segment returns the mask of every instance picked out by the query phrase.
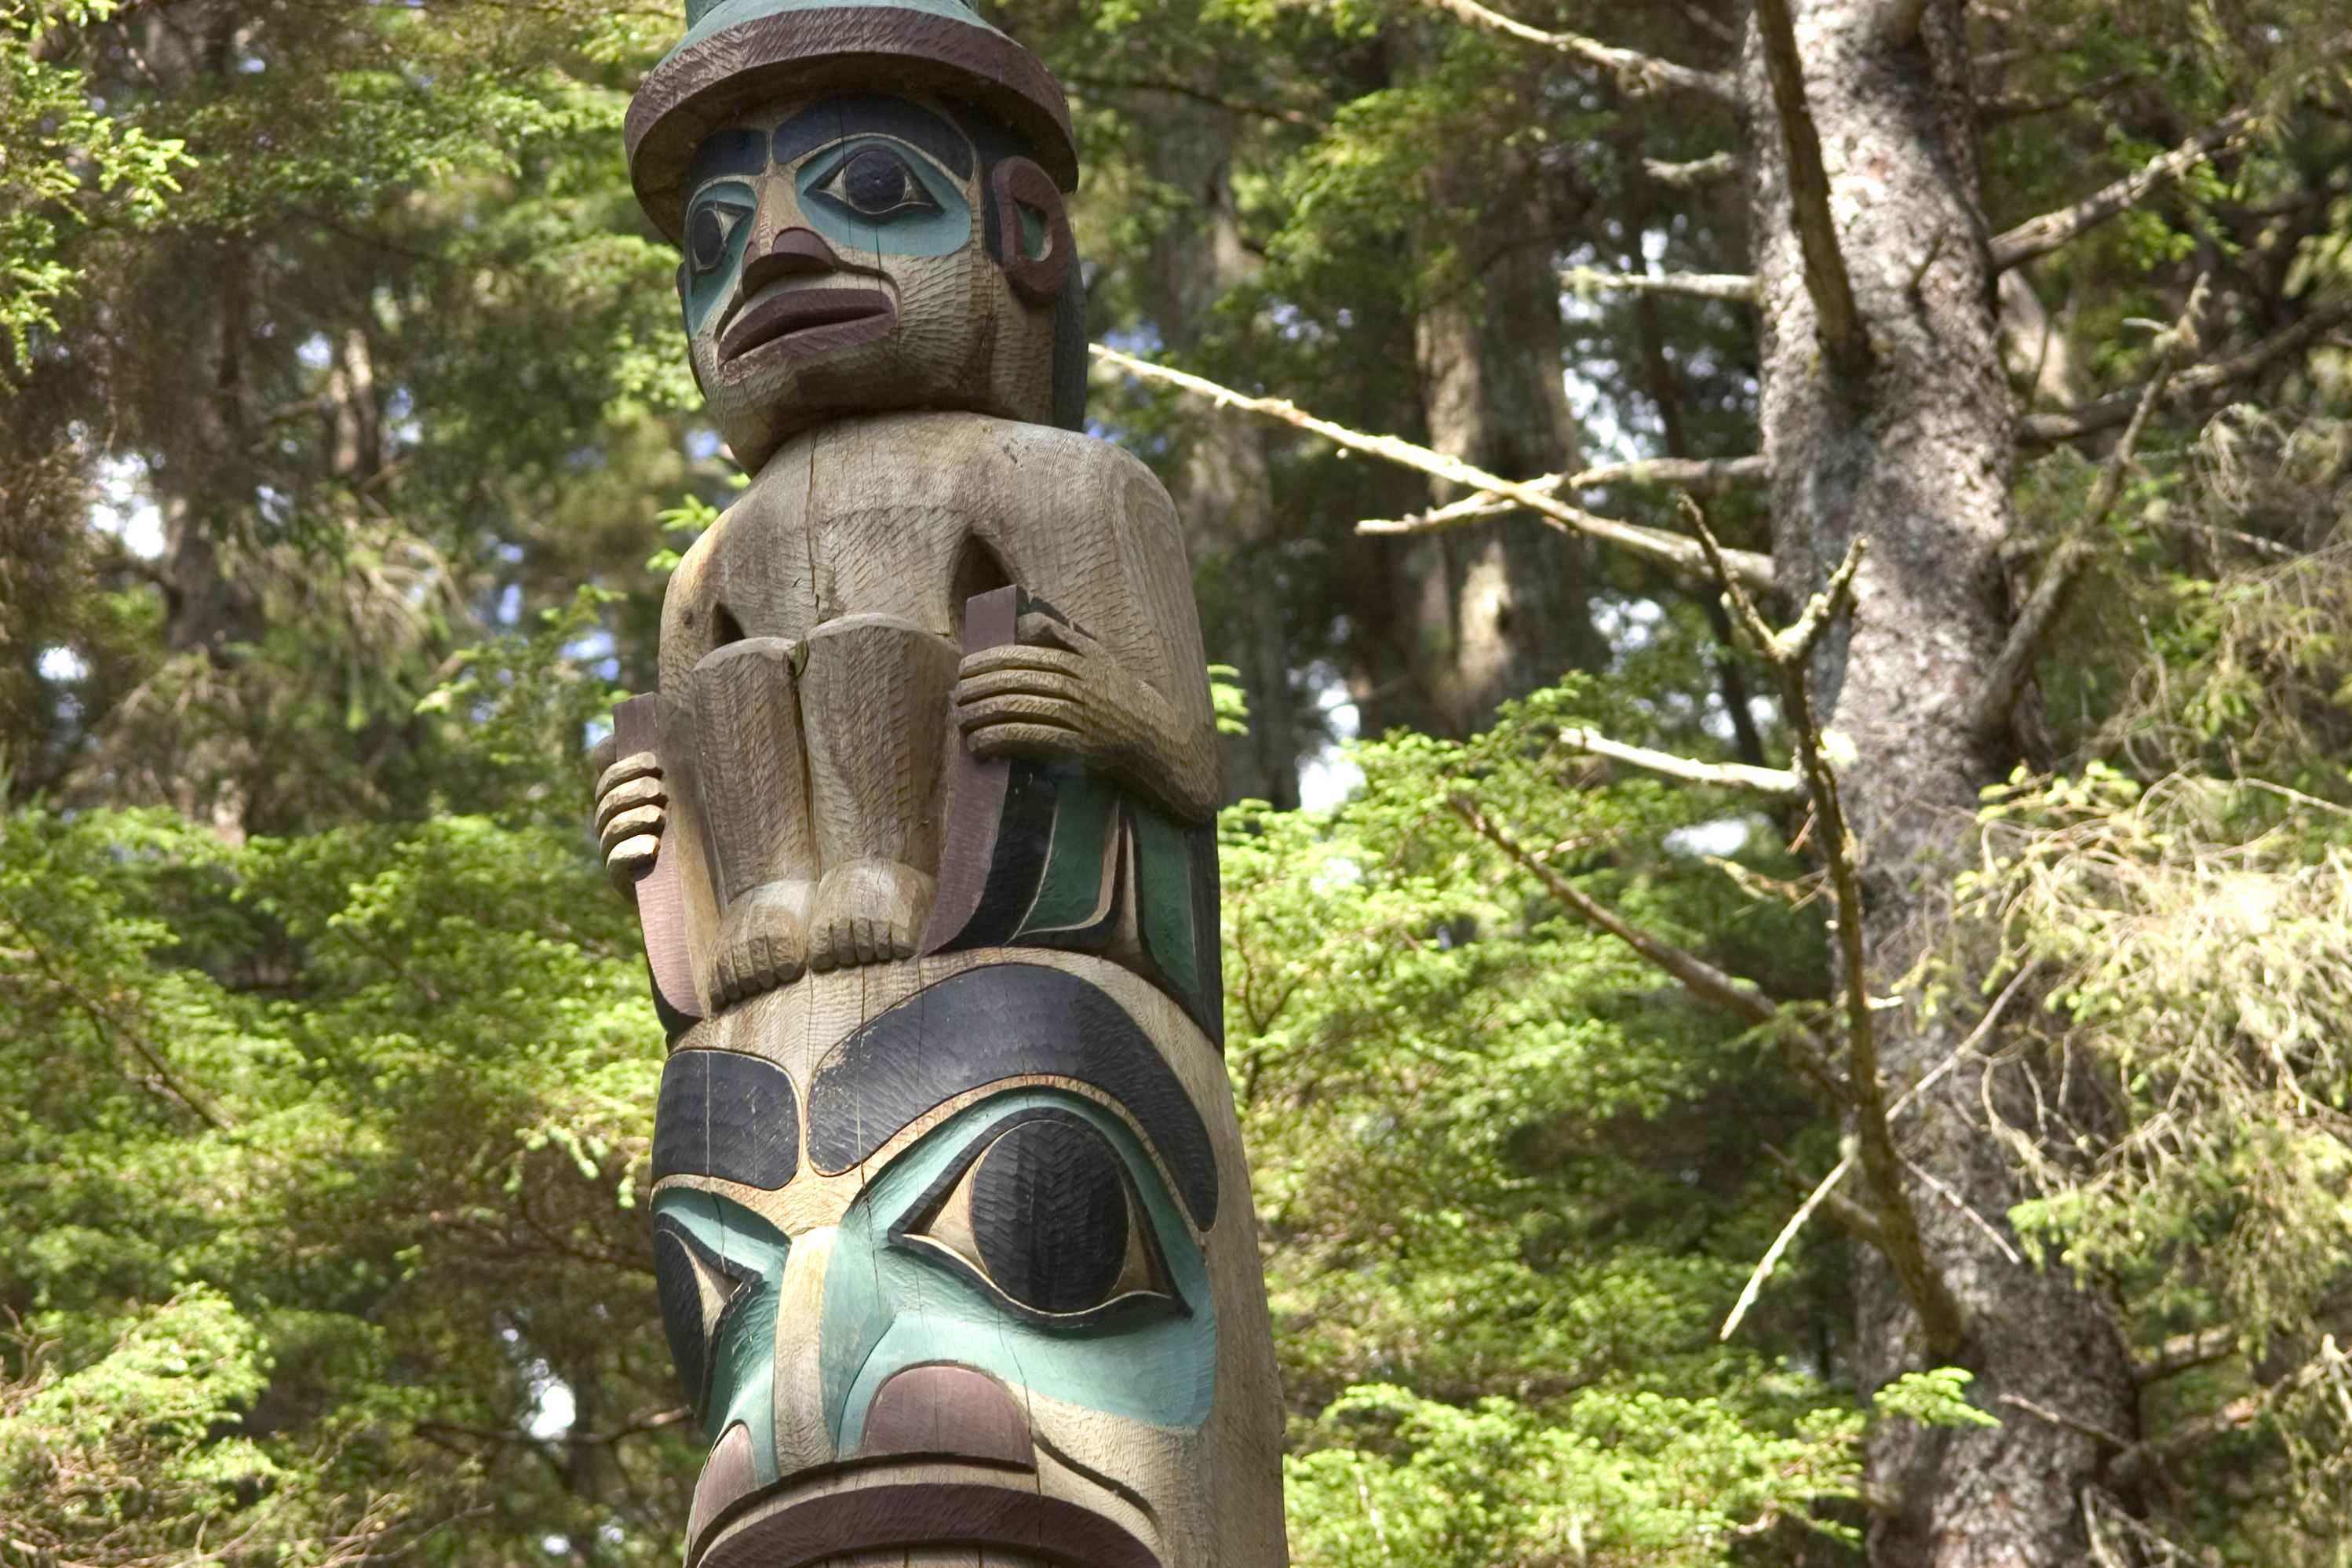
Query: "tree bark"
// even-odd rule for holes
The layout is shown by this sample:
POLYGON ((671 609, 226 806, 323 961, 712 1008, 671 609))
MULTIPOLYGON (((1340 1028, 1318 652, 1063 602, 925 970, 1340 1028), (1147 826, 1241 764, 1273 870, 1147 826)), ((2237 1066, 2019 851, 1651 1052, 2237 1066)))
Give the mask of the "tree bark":
MULTIPOLYGON (((1759 414, 1773 473, 1774 553, 1791 606, 1818 587, 1857 533, 1872 537, 1850 625, 1825 641, 1811 673, 1824 724, 1851 741, 1856 756, 1841 772, 1864 862, 1870 994, 1893 996, 1922 952, 1967 856, 1978 790, 2003 776, 2015 755, 2010 740, 1976 737, 1967 721, 1972 698, 2002 643, 2009 617, 1999 550, 2011 525, 2012 407, 1999 353, 1995 289, 1976 169, 1976 128, 1958 0, 1931 0, 1917 35, 1900 40, 1886 28, 1885 0, 1790 0, 1797 47, 1867 359, 1847 370, 1825 349, 1792 211, 1787 141, 1753 29, 1745 68, 1758 288, 1765 333, 1759 414)), ((2137 1419, 2127 1358, 2111 1314, 2064 1276, 2011 1260, 1991 1238, 2020 1194, 2001 1147, 1983 1127, 1980 1064, 1953 1071, 1904 1130, 1904 1154, 1975 1211, 1972 1217, 1925 1182, 1909 1189, 1931 1254, 1965 1317, 1959 1363, 1976 1374, 1971 1401, 2002 1417, 1999 1428, 1922 1429, 1902 1420, 1880 1423, 1866 1455, 1871 1489, 1890 1507, 1869 1528, 1870 1560, 1887 1568, 2050 1568, 2089 1562, 2079 1500, 2101 1477, 2096 1440, 1999 1403, 2013 1394, 2094 1428, 2131 1436, 2137 1419)), ((1865 1393, 1928 1363, 1920 1326, 1882 1258, 1866 1253, 1859 1271, 1859 1381, 1865 1393)), ((1881 1015, 1885 1069, 1896 1091, 1942 1062, 1966 1025, 1894 1008, 1881 1015)))
MULTIPOLYGON (((1227 592, 1204 595, 1203 633, 1212 661, 1234 667, 1249 709, 1249 732, 1220 737, 1223 799, 1260 798, 1284 810, 1297 807, 1300 736, 1290 679, 1290 647, 1282 581, 1267 558, 1276 517, 1260 422, 1244 413, 1202 405, 1195 408, 1189 440, 1171 477, 1171 489, 1196 567, 1223 581, 1227 592)), ((1146 165, 1152 177, 1181 194, 1186 205, 1155 237, 1150 254, 1151 308, 1164 344, 1181 357, 1198 348, 1211 310, 1250 270, 1229 171, 1237 121, 1232 110, 1170 93, 1151 93, 1139 116, 1148 125, 1146 165)))
MULTIPOLYGON (((1528 479, 1570 468, 1578 440, 1561 377, 1563 338, 1550 216, 1541 171, 1524 150, 1506 146, 1495 154, 1508 166, 1497 171, 1448 163, 1428 175, 1433 210, 1469 218, 1454 230, 1454 258, 1441 269, 1416 322, 1416 345, 1431 448, 1507 479, 1528 479)), ((1391 544, 1392 633, 1409 679, 1362 713, 1367 734, 1400 726, 1463 738, 1490 725, 1497 704, 1554 682, 1570 668, 1591 668, 1606 655, 1590 623, 1590 549, 1523 512, 1469 528, 1401 540, 1391 544)), ((1437 505, 1455 499, 1454 486, 1433 484, 1437 505)))

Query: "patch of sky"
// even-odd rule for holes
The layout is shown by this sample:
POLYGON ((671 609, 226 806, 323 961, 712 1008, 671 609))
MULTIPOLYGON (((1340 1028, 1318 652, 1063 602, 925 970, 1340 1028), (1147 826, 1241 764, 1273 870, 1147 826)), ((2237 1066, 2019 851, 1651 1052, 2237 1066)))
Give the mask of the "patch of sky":
POLYGON ((722 444, 719 436, 712 429, 698 427, 688 432, 686 444, 688 456, 696 461, 708 461, 718 455, 722 444))
POLYGON ((533 1362, 529 1372, 534 1407, 525 1427, 530 1436, 544 1440, 570 1432, 576 1416, 576 1401, 572 1391, 549 1370, 544 1363, 533 1362))
POLYGON ((1594 628, 1605 638, 1612 651, 1612 659, 1621 664, 1627 656, 1647 650, 1656 643, 1664 610, 1653 599, 1626 599, 1612 595, 1598 595, 1592 600, 1590 613, 1594 628))
POLYGON ((100 458, 92 467, 97 494, 90 515, 94 526, 117 537, 126 552, 142 560, 156 560, 163 553, 165 540, 161 510, 146 492, 147 464, 136 456, 108 456, 100 458))
POLYGON ((65 646, 54 646, 41 651, 37 662, 37 668, 43 679, 56 683, 68 683, 81 680, 89 672, 88 663, 79 652, 65 646))
POLYGON ((297 347, 296 353, 299 362, 310 370, 324 370, 331 363, 332 352, 331 341, 323 332, 314 331, 297 347))
POLYGON ((1164 342, 1155 325, 1147 321, 1130 329, 1123 329, 1107 332, 1102 339, 1106 345, 1118 352, 1138 357, 1150 357, 1157 354, 1164 348, 1164 342))
POLYGON ((291 499, 271 487, 265 485, 257 487, 256 493, 263 517, 271 523, 282 527, 289 521, 293 514, 291 499))
POLYGON ((509 564, 520 563, 525 558, 525 551, 520 544, 511 542, 501 542, 494 546, 493 552, 499 560, 509 564))
POLYGON ((395 386, 386 398, 382 421, 383 438, 391 447, 412 446, 421 439, 421 424, 415 416, 415 403, 413 394, 404 386, 395 386))
POLYGON ((562 651, 565 657, 588 667, 603 679, 617 679, 618 668, 614 640, 609 630, 600 627, 566 645, 562 651))
POLYGON ((1345 803, 1364 780, 1361 770, 1345 750, 1348 744, 1360 737, 1360 714, 1337 668, 1319 661, 1309 667, 1307 679, 1310 700, 1321 716, 1326 738, 1301 761, 1299 772, 1299 802, 1306 810, 1328 811, 1345 803))
POLYGON ((1673 830, 1664 837, 1664 844, 1671 851, 1697 857, 1728 858, 1746 847, 1754 826, 1750 817, 1738 816, 1720 818, 1673 830))
POLYGON ((513 626, 519 622, 521 611, 522 591, 519 584, 509 584, 500 592, 493 616, 496 624, 505 626, 513 626))

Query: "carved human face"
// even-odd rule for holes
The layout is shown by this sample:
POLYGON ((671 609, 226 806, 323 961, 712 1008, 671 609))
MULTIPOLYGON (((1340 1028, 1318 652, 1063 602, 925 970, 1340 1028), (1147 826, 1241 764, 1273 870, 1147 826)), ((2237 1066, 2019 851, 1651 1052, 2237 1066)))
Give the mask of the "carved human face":
POLYGON ((1247 1196, 1222 1059, 1170 999, 1109 963, 982 963, 938 980, 836 1043, 790 1064, 725 1043, 791 1037, 837 1003, 808 1000, 807 984, 729 1013, 715 1049, 681 1049, 666 1070, 654 1153, 656 1270, 673 1346, 713 1447, 695 1494, 688 1568, 780 1568, 887 1552, 895 1560, 1024 1568, 1279 1568, 1278 1405, 1247 1196))
POLYGON ((1068 233, 1056 192, 1029 161, 1003 152, 988 159, 962 123, 941 104, 874 93, 802 99, 739 119, 702 142, 690 166, 679 287, 695 372, 721 435, 745 467, 754 468, 790 434, 842 413, 909 407, 960 407, 1043 423, 1052 416, 1053 308, 1037 275, 1056 280, 1067 268, 1068 233))

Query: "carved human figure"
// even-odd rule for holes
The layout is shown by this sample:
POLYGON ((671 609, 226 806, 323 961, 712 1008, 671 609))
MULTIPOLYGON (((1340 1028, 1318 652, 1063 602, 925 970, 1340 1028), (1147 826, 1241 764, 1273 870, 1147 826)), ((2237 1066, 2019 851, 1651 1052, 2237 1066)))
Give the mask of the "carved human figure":
POLYGON ((1239 1131, 1217 1042, 1213 721, 1181 537, 1168 496, 1136 459, 1082 433, 1085 310, 1062 195, 1077 175, 1061 91, 1034 59, 954 0, 839 5, 733 0, 690 15, 688 38, 647 77, 628 119, 632 174, 649 216, 682 247, 678 287, 698 384, 751 484, 681 562, 664 602, 659 694, 625 705, 594 810, 606 862, 643 914, 657 1004, 671 1035, 652 1157, 657 1275, 674 1352, 713 1447, 692 1500, 689 1568, 791 1568, 833 1556, 975 1564, 981 1552, 1109 1568, 1274 1568, 1282 1561, 1277 1395, 1239 1131))

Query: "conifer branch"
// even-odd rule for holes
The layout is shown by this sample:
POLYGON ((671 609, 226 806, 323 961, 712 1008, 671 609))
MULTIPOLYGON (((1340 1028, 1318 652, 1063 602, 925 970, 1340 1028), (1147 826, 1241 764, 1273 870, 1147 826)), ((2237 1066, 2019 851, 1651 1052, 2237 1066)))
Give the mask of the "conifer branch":
POLYGON ((1793 770, 1776 770, 1733 763, 1707 763, 1618 742, 1588 728, 1567 728, 1559 732, 1562 741, 1582 751, 1618 761, 1682 782, 1739 789, 1785 802, 1803 798, 1805 784, 1793 770))
POLYGON ((2084 518, 2070 531, 2053 552, 2041 578, 2011 627, 2010 633, 1971 704, 1969 724, 1978 734, 1992 734, 2006 726, 2079 582, 2099 552, 2097 541, 2122 494, 2124 477, 2152 412, 2166 393, 2183 350, 2193 342, 2195 321, 2203 306, 2209 279, 2201 276, 2161 348, 2157 374, 2146 385, 2130 421, 2095 481, 2084 518))
POLYGON ((2324 1334, 2318 1354, 2300 1367, 2265 1385, 2206 1414, 2185 1420, 2166 1432, 2124 1447, 2112 1464, 2113 1473, 2126 1479, 2147 1467, 2158 1469, 2210 1441, 2250 1427, 2284 1401, 2332 1373, 2340 1378, 2352 1369, 2352 1360, 2339 1348, 2333 1334, 2324 1334))
MULTIPOLYGON (((1649 487, 1673 486, 1708 495, 1769 482, 1769 463, 1760 456, 1706 459, 1664 458, 1633 460, 1600 466, 1571 475, 1553 475, 1526 481, 1528 488, 1552 494, 1619 484, 1649 487)), ((1354 531, 1363 535, 1435 532, 1462 526, 1521 509, 1518 503, 1483 490, 1443 506, 1400 519, 1374 519, 1359 521, 1354 531)))
POLYGON ((2139 73, 2134 69, 2116 72, 2075 88, 2031 99, 2018 95, 1981 96, 1976 100, 1979 123, 1995 123, 2054 111, 2084 100, 2098 98, 2136 79, 2139 73))
POLYGON ((1527 25, 1471 0, 1423 0, 1433 8, 1444 10, 1466 25, 1546 47, 1612 72, 1621 89, 1633 97, 1673 91, 1698 93, 1730 104, 1738 102, 1738 86, 1731 75, 1682 66, 1572 33, 1546 31, 1527 25))
POLYGON ((1991 266, 1997 274, 2061 247, 2104 221, 2138 204, 2149 194, 2179 179, 2210 159, 2243 142, 2255 123, 2252 110, 2240 109, 2170 152, 2157 155, 2134 173, 2066 207, 2032 219, 1995 237, 1990 244, 1991 266))
MULTIPOLYGON (((1456 459, 1393 437, 1367 435, 1305 413, 1286 399, 1252 397, 1195 375, 1131 356, 1098 343, 1089 345, 1097 360, 1136 375, 1199 394, 1218 404, 1276 418, 1352 450, 1361 451, 1474 489, 1490 492, 1537 514, 1562 531, 1584 534, 1686 572, 1706 571, 1708 559, 1694 541, 1662 531, 1616 521, 1561 502, 1532 482, 1509 481, 1456 459)), ((1774 567, 1769 555, 1734 551, 1724 557, 1744 584, 1762 594, 1774 591, 1774 567)))
MULTIPOLYGON (((2305 348, 2352 318, 2352 297, 2314 310, 2300 321, 2234 356, 2182 370, 2171 378, 2171 394, 2182 399, 2210 396, 2235 382, 2250 378, 2279 360, 2305 348)), ((2127 423, 2137 410, 2147 388, 2144 385, 2114 393, 2068 413, 2027 415, 2018 421, 2017 438, 2021 445, 2047 445, 2093 435, 2127 423)))
POLYGON ((2226 1324, 2199 1331, 2172 1336, 2135 1365, 2134 1378, 2142 1384, 2160 1381, 2220 1361, 2237 1352, 2241 1332, 2235 1326, 2226 1324))
MULTIPOLYGON (((1847 1102, 1853 1110, 1862 1166, 1886 1239, 1883 1250, 1906 1298, 1919 1316, 1930 1352, 1939 1356, 1957 1354, 1965 1340, 1965 1328, 1958 1303, 1928 1255, 1903 1177, 1903 1163, 1894 1142, 1885 1076, 1879 1060, 1864 931, 1866 907, 1860 881, 1861 849, 1845 813, 1807 677, 1811 656, 1832 623, 1850 606, 1853 584, 1868 544, 1858 537, 1822 590, 1811 597, 1794 625, 1776 633, 1739 582, 1717 567, 1732 609, 1780 679, 1784 716, 1797 733, 1796 761, 1811 797, 1815 833, 1834 901, 1847 1028, 1847 1102)), ((1685 495, 1681 503, 1712 559, 1719 550, 1696 502, 1685 495)))
POLYGON ((1790 202, 1802 255, 1804 279, 1815 308, 1819 335, 1832 364, 1845 375, 1857 374, 1867 368, 1871 356, 1831 207, 1829 184, 1817 131, 1809 108, 1788 0, 1758 0, 1755 9, 1769 81, 1782 131, 1790 202))
POLYGON ((1676 272, 1648 274, 1580 267, 1564 269, 1559 276, 1566 286, 1582 291, 1665 294, 1753 305, 1757 299, 1756 280, 1752 275, 1676 272))

